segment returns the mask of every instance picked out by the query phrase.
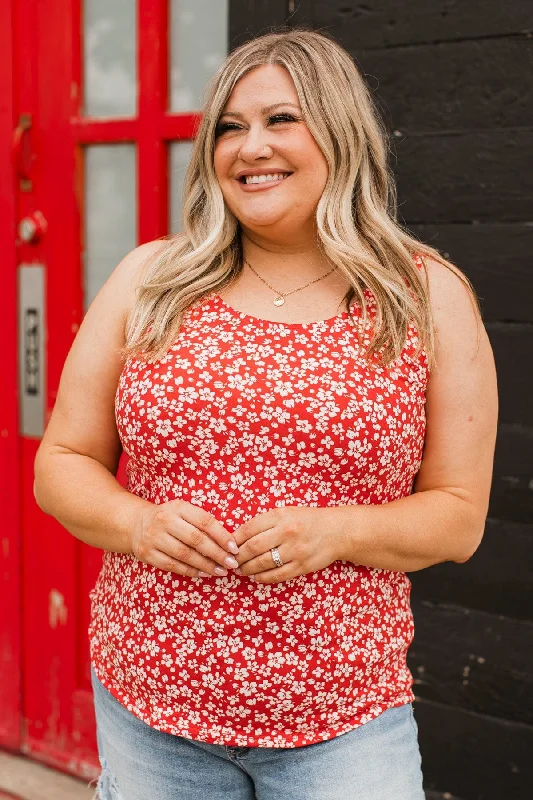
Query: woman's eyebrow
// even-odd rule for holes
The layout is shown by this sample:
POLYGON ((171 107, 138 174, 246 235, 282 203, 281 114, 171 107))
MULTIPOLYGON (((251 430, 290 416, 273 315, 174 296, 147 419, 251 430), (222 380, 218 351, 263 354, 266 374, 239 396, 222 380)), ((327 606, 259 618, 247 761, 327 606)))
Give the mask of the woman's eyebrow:
MULTIPOLYGON (((282 102, 267 106, 260 109, 260 113, 263 115, 267 113, 273 109, 282 106, 291 106, 301 111, 300 106, 290 102, 282 102)), ((234 111, 225 111, 219 116, 231 116, 241 118, 245 117, 242 113, 234 111)))

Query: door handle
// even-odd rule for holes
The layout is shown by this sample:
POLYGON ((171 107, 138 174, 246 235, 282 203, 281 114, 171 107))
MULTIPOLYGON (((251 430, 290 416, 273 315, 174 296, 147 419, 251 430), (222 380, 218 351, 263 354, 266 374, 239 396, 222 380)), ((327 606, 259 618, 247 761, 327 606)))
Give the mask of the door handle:
POLYGON ((32 176, 33 166, 36 159, 36 155, 33 151, 30 133, 32 126, 32 115, 28 113, 24 113, 20 115, 18 124, 13 133, 13 143, 12 147, 13 161, 17 176, 20 180, 20 188, 24 191, 31 191, 32 187, 32 176))
POLYGON ((30 244, 37 244, 47 231, 47 222, 41 211, 36 211, 20 220, 18 227, 18 233, 21 241, 30 244))

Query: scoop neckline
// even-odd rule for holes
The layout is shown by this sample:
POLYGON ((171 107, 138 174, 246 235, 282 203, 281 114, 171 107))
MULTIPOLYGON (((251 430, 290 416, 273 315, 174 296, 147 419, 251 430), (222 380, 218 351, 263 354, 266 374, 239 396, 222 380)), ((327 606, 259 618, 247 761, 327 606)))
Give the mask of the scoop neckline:
MULTIPOLYGON (((285 322, 274 320, 270 320, 251 315, 236 309, 230 305, 216 292, 211 297, 233 315, 242 320, 247 319, 251 321, 255 324, 273 325, 282 327, 297 328, 307 328, 315 326, 327 324, 332 325, 338 320, 347 319, 350 311, 346 310, 338 314, 326 319, 316 321, 304 322, 285 322)), ((357 305, 352 302, 351 308, 353 314, 357 309, 357 305)))

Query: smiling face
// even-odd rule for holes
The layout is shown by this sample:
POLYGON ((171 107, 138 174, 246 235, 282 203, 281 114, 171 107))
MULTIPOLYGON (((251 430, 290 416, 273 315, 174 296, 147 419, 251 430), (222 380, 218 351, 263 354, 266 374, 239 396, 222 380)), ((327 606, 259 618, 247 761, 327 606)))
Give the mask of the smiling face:
POLYGON ((315 235, 315 211, 329 175, 326 160, 303 119, 296 88, 288 72, 280 65, 265 65, 254 69, 237 82, 217 124, 214 157, 214 167, 226 204, 240 222, 243 229, 262 234, 286 237, 315 235), (267 175, 275 180, 266 180, 263 176, 248 185, 241 175, 247 173, 267 175))

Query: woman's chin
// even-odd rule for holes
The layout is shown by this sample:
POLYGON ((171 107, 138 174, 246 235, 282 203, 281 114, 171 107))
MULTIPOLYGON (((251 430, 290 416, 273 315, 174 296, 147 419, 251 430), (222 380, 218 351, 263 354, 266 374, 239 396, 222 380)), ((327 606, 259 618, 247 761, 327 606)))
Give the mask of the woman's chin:
POLYGON ((262 211, 258 211, 255 213, 247 213, 237 210, 237 213, 233 212, 243 226, 252 228, 259 227, 272 226, 285 223, 287 222, 287 210, 273 212, 273 209, 262 211))

